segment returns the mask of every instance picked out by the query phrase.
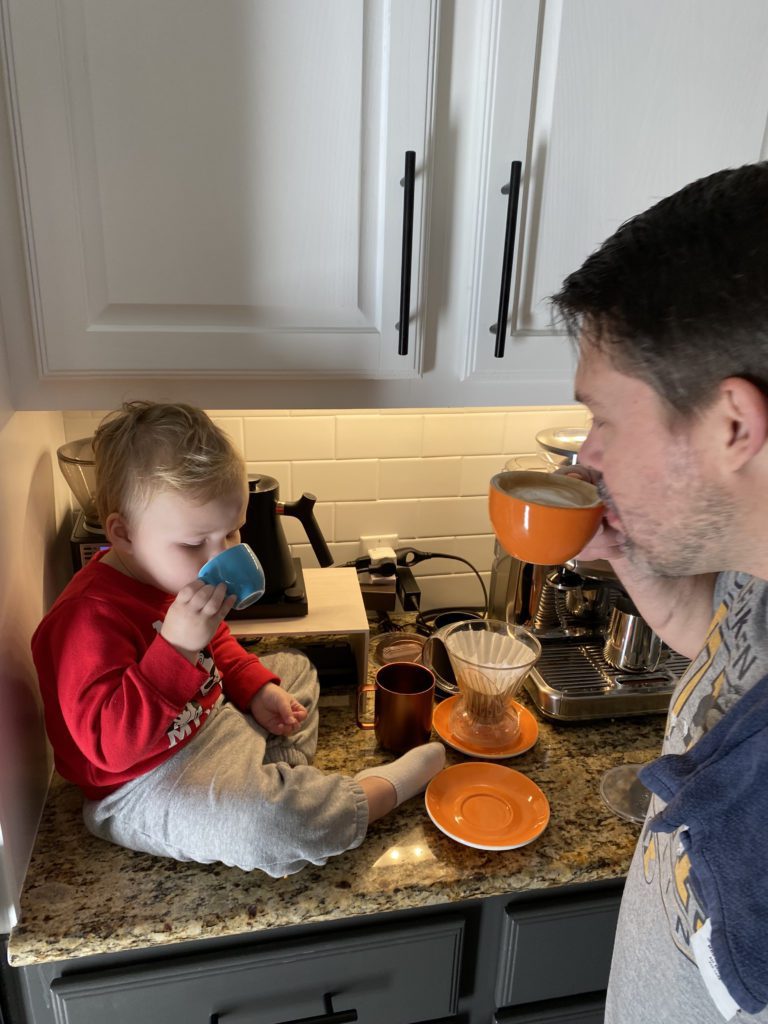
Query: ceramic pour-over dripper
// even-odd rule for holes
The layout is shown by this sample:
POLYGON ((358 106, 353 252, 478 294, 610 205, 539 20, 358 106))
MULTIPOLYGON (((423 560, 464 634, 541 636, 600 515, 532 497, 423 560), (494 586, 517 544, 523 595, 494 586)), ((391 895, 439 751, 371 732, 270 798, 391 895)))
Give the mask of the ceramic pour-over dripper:
POLYGON ((459 622, 445 633, 443 640, 460 691, 450 718, 451 729, 458 739, 489 750, 506 749, 513 745, 519 731, 518 714, 511 701, 518 692, 527 674, 540 657, 541 645, 535 636, 522 627, 490 619, 459 622))

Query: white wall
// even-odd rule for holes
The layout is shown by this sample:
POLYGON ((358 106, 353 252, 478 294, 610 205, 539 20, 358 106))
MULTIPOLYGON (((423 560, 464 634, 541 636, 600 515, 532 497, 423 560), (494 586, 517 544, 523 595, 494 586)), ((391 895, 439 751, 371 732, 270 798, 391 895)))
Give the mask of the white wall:
POLYGON ((0 333, 0 564, 3 573, 0 588, 0 813, 0 933, 8 932, 18 914, 18 900, 50 774, 50 760, 45 737, 39 694, 29 648, 30 635, 64 581, 51 567, 64 564, 56 537, 56 493, 63 495, 56 479, 55 448, 64 440, 61 413, 13 412, 5 374, 5 354, 0 333))

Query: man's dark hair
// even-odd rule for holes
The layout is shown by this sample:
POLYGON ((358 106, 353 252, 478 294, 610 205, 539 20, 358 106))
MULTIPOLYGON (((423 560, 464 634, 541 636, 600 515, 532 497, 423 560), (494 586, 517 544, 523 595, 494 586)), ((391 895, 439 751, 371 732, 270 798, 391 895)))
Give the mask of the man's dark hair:
POLYGON ((768 161, 718 172, 693 182, 625 223, 586 260, 580 269, 568 276, 552 303, 574 337, 581 332, 604 352, 616 368, 651 385, 674 412, 685 417, 708 404, 720 382, 731 375, 748 379, 768 395, 768 161))

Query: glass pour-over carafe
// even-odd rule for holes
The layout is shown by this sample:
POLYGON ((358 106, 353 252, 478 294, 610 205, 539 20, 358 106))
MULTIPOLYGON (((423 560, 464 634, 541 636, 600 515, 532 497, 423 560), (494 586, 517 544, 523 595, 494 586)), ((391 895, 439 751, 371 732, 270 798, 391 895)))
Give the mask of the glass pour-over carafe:
POLYGON ((450 717, 450 726, 457 739, 487 750, 507 749, 513 745, 519 732, 518 716, 513 701, 529 671, 540 657, 541 646, 537 638, 525 628, 494 619, 461 621, 449 628, 442 638, 460 691, 450 717))

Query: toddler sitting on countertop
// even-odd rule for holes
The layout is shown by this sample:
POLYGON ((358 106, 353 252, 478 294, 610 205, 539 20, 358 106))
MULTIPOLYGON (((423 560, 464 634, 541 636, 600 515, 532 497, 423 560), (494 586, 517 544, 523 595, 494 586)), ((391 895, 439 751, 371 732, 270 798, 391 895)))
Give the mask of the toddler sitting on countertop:
POLYGON ((242 649, 223 620, 235 602, 223 583, 213 588, 196 577, 202 565, 217 553, 238 543, 248 501, 245 463, 226 436, 203 411, 189 406, 131 401, 103 421, 94 435, 98 511, 111 548, 97 555, 71 581, 34 632, 32 649, 44 703, 46 725, 58 772, 83 790, 85 824, 96 836, 131 849, 201 863, 218 862, 279 877, 359 846, 370 823, 421 791, 445 763, 445 749, 438 742, 419 746, 392 763, 363 770, 352 778, 311 768, 318 732, 318 685, 316 671, 304 655, 289 650, 260 659, 242 649))

